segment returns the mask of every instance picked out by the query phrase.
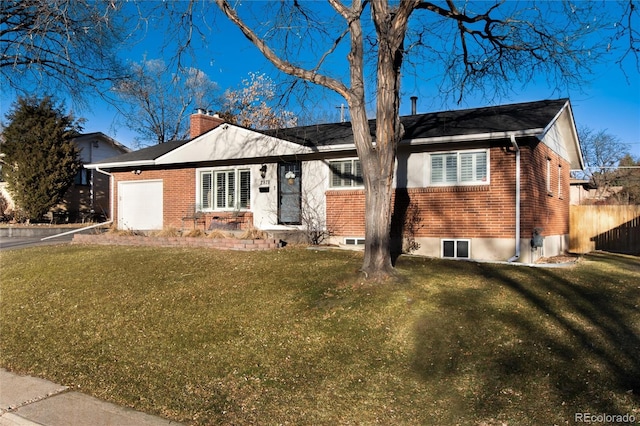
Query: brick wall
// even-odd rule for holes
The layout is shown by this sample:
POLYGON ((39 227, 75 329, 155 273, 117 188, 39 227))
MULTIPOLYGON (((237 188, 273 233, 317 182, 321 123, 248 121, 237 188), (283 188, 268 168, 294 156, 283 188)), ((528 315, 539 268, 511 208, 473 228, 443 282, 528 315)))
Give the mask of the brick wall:
POLYGON ((262 250, 270 250, 280 248, 281 244, 277 241, 273 239, 264 240, 260 239, 209 238, 199 237, 177 237, 127 236, 104 234, 75 234, 73 240, 73 244, 117 245, 134 246, 171 247, 198 247, 225 250, 251 251, 262 250))
MULTIPOLYGON (((397 189, 393 202, 396 212, 416 211, 419 219, 414 225, 415 237, 490 238, 515 238, 515 153, 507 147, 493 147, 490 154, 490 185, 397 189), (408 208, 410 204, 416 209, 408 208)), ((535 227, 544 228, 543 235, 568 234, 569 208, 569 165, 541 143, 533 147, 524 146, 521 150, 521 237, 528 238, 535 227), (558 165, 562 165, 563 198, 546 195, 546 159, 551 157, 552 187, 557 193, 558 165)), ((364 190, 331 190, 326 192, 327 214, 327 225, 337 236, 364 236, 364 190)))
POLYGON ((209 115, 205 113, 195 113, 190 116, 190 136, 192 139, 205 133, 213 129, 225 121, 217 115, 209 115))
POLYGON ((534 228, 543 228, 542 235, 563 235, 569 233, 570 179, 570 164, 543 144, 539 142, 538 146, 522 149, 522 163, 530 166, 524 168, 521 176, 522 187, 527 189, 522 191, 522 205, 521 212, 523 237, 530 235, 534 228), (547 191, 547 162, 549 162, 550 174, 550 191, 547 191), (560 179, 561 185, 560 194, 558 194, 558 185, 559 173, 563 173, 560 179))
MULTIPOLYGON (((157 170, 142 170, 141 174, 137 175, 130 172, 113 172, 115 191, 114 214, 117 222, 118 202, 118 182, 125 182, 151 180, 163 180, 163 228, 182 228, 182 218, 191 215, 196 203, 196 175, 195 168, 185 168, 183 169, 157 170)), ((197 222, 198 227, 208 228, 212 221, 231 222, 238 225, 239 229, 246 229, 251 227, 253 223, 253 216, 251 212, 243 212, 239 214, 235 212, 208 212, 203 215, 202 221, 197 222)), ((186 220, 184 224, 186 229, 194 226, 193 222, 186 220)))

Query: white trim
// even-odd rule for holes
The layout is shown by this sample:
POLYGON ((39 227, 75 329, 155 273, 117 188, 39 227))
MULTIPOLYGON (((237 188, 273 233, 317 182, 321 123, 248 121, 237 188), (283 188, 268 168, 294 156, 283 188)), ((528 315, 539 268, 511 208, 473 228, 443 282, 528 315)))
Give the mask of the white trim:
POLYGON ((512 135, 510 139, 515 151, 515 255, 508 259, 508 262, 513 262, 519 259, 521 254, 520 243, 521 210, 521 151, 516 139, 516 135, 512 135))
POLYGON ((84 165, 85 168, 90 169, 118 168, 134 167, 143 166, 151 166, 155 165, 155 160, 138 160, 140 161, 120 162, 106 163, 88 164, 84 165))

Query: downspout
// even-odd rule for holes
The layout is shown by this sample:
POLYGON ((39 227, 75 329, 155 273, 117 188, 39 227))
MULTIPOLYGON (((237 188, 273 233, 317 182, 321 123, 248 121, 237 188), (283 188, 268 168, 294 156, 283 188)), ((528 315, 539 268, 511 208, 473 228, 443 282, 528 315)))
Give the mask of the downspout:
MULTIPOLYGON (((111 224, 113 221, 114 199, 113 201, 114 190, 113 186, 114 180, 113 175, 99 168, 96 168, 96 171, 98 171, 109 176, 110 180, 110 216, 108 221, 92 225, 78 229, 76 229, 42 238, 41 241, 43 241, 54 238, 71 234, 79 232, 86 230, 96 228, 105 225, 111 224)), ((93 181, 92 184, 93 187, 93 181)))
POLYGON ((517 261, 520 257, 520 224, 521 220, 520 215, 521 215, 520 200, 520 149, 516 141, 515 135, 511 133, 510 139, 516 153, 515 180, 515 252, 514 256, 507 260, 511 262, 517 261))
POLYGON ((97 166, 95 170, 108 176, 109 176, 110 199, 110 206, 109 221, 108 221, 104 223, 109 223, 113 222, 114 218, 114 200, 115 190, 114 186, 115 182, 114 177, 112 174, 101 169, 99 169, 101 168, 97 166))

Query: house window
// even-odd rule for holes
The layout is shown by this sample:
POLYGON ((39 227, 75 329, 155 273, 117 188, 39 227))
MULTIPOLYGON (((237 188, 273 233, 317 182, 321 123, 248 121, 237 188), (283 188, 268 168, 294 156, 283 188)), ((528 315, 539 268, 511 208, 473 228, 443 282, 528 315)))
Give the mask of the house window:
POLYGON ((447 258, 470 258, 470 240, 465 239, 463 240, 456 240, 442 240, 442 257, 447 258))
POLYGON ((488 181, 488 155, 486 150, 481 151, 443 153, 433 154, 430 155, 431 161, 431 172, 430 181, 432 185, 481 184, 486 184, 488 181))
POLYGON ((250 171, 246 169, 234 169, 232 170, 212 170, 200 171, 198 175, 199 179, 199 192, 198 203, 202 210, 223 210, 246 209, 250 208, 250 171))
POLYGON ((551 159, 547 157, 546 176, 546 186, 547 194, 549 195, 553 195, 552 191, 551 182, 551 159))
POLYGON ((364 245, 365 243, 365 238, 361 237, 357 237, 351 238, 349 237, 344 239, 344 244, 347 245, 364 245))
POLYGON ((560 164, 558 167, 558 186, 557 193, 559 198, 562 198, 563 194, 562 193, 562 167, 560 164))
POLYGON ((329 165, 331 172, 331 178, 330 185, 332 188, 357 187, 363 186, 363 181, 361 164, 359 159, 348 159, 350 160, 330 161, 329 165))
POLYGON ((74 178, 74 184, 77 186, 86 186, 90 185, 91 178, 91 174, 89 169, 81 168, 78 172, 74 178))

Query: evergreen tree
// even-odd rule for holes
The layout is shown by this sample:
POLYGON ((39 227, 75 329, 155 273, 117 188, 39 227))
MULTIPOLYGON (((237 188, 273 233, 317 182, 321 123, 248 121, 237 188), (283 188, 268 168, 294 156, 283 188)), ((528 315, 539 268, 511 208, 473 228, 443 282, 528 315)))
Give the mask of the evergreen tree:
POLYGON ((6 116, 8 124, 3 130, 3 141, 1 149, 4 165, 2 171, 17 208, 27 220, 38 220, 63 199, 64 194, 73 182, 75 176, 81 167, 78 147, 71 141, 81 130, 79 123, 70 115, 64 114, 61 106, 56 105, 50 97, 39 98, 35 97, 19 97, 6 116))

